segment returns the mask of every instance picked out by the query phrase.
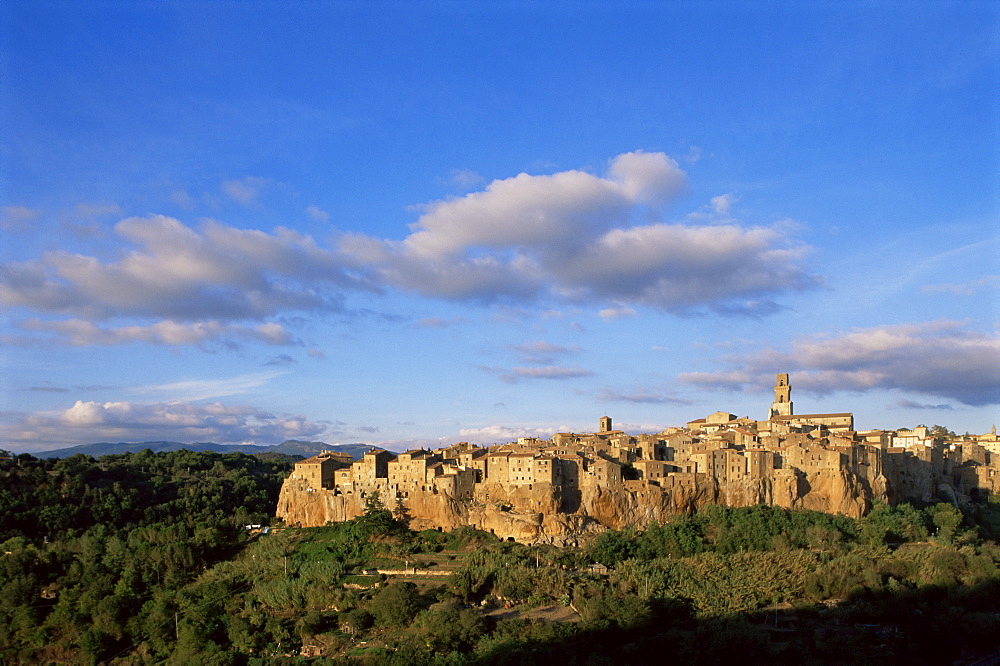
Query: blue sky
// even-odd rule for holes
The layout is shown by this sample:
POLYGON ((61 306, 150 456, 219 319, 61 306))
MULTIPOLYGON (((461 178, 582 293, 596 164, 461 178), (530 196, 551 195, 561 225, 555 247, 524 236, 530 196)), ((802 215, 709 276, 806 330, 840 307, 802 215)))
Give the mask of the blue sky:
POLYGON ((29 452, 98 441, 170 441, 275 444, 289 438, 378 443, 395 449, 465 440, 487 444, 563 430, 592 431, 605 413, 630 432, 654 432, 720 410, 765 419, 775 372, 790 372, 797 413, 853 411, 860 429, 939 423, 961 432, 986 432, 1000 417, 1000 341, 998 337, 1000 122, 1000 7, 990 2, 811 3, 373 2, 356 3, 184 2, 84 3, 11 0, 0 5, 0 203, 2 207, 0 448, 29 452))

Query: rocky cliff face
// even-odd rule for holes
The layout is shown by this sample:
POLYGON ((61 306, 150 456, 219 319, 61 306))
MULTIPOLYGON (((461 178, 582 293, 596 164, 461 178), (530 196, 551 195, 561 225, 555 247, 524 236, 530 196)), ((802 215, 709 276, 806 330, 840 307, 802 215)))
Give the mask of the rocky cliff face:
MULTIPOLYGON (((620 529, 631 526, 644 527, 653 521, 663 522, 673 515, 692 512, 710 503, 736 507, 764 504, 788 508, 803 508, 860 518, 870 507, 873 499, 886 499, 885 480, 880 476, 873 479, 861 478, 847 470, 818 472, 808 475, 793 469, 778 469, 768 477, 721 485, 708 475, 677 475, 663 480, 663 486, 637 482, 621 486, 590 485, 571 490, 547 484, 533 484, 530 490, 527 486, 505 486, 495 483, 479 483, 470 497, 458 498, 446 494, 414 493, 397 507, 386 492, 381 493, 387 508, 402 510, 412 529, 453 529, 468 525, 524 543, 548 543, 571 546, 607 529, 620 529)), ((288 478, 282 488, 276 514, 289 525, 318 526, 362 515, 365 501, 361 494, 337 494, 330 490, 310 489, 306 480, 288 478)))

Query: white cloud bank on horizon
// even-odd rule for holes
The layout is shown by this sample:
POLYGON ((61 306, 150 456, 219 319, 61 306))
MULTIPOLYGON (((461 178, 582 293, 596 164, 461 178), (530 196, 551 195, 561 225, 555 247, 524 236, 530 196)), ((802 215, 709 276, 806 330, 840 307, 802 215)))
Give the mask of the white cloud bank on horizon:
POLYGON ((963 322, 938 321, 934 322, 888 325, 835 334, 806 336, 794 340, 789 351, 764 349, 741 358, 730 359, 734 368, 730 371, 685 373, 678 376, 681 381, 708 389, 739 390, 752 387, 770 386, 775 372, 794 372, 793 384, 795 388, 821 395, 842 391, 864 391, 886 389, 950 399, 963 404, 978 407, 1000 403, 1000 336, 967 329, 963 322))
POLYGON ((107 259, 64 251, 46 251, 41 257, 0 265, 0 305, 67 319, 19 321, 20 328, 54 334, 58 342, 79 345, 109 345, 137 341, 155 344, 181 345, 236 338, 257 340, 270 344, 292 344, 293 336, 267 320, 292 313, 341 312, 346 293, 394 288, 440 299, 484 302, 553 300, 593 304, 607 318, 632 314, 637 305, 679 314, 707 310, 723 314, 767 314, 779 308, 773 299, 779 294, 813 288, 820 280, 804 271, 800 262, 809 248, 793 239, 788 226, 746 227, 727 219, 691 224, 647 223, 686 186, 686 175, 667 154, 636 151, 615 157, 603 177, 575 170, 537 176, 525 174, 492 182, 481 191, 427 204, 406 238, 398 242, 349 232, 335 238, 333 247, 322 247, 310 236, 282 227, 268 232, 240 229, 210 219, 194 228, 163 214, 126 218, 113 226, 120 245, 117 258, 107 259))
POLYGON ((330 433, 327 424, 312 422, 302 416, 278 415, 247 406, 216 403, 201 405, 186 402, 142 403, 125 401, 99 402, 77 400, 72 406, 62 411, 24 415, 12 422, 0 424, 0 435, 7 446, 18 452, 36 452, 104 441, 112 442, 177 441, 185 443, 208 442, 223 444, 279 444, 288 439, 314 439, 330 433))
POLYGON ((552 428, 515 427, 500 425, 491 425, 486 427, 461 429, 459 433, 460 437, 469 442, 475 444, 509 443, 523 437, 530 437, 542 439, 549 439, 554 433, 569 430, 567 426, 552 428))

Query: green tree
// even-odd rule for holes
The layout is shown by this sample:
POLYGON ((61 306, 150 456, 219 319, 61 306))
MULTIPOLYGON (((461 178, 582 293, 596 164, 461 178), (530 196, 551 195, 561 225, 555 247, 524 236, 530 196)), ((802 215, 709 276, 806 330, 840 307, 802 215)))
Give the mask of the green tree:
POLYGON ((930 435, 936 438, 948 440, 957 438, 958 436, 955 432, 941 425, 933 425, 928 431, 930 435))
POLYGON ((365 514, 357 519, 357 523, 367 535, 386 534, 398 527, 391 511, 386 509, 380 498, 378 491, 373 491, 366 497, 365 514))
POLYGON ((635 556, 637 549, 634 530, 619 531, 609 530, 599 535, 589 550, 592 561, 609 566, 614 566, 619 562, 635 556))
POLYGON ((371 613, 378 625, 388 627, 404 627, 409 625, 420 608, 419 595, 415 584, 407 582, 396 582, 382 589, 367 606, 367 610, 371 613))
POLYGON ((938 503, 933 507, 929 508, 928 511, 936 528, 936 538, 939 542, 950 545, 953 543, 957 531, 963 520, 963 514, 951 504, 943 503, 938 503))

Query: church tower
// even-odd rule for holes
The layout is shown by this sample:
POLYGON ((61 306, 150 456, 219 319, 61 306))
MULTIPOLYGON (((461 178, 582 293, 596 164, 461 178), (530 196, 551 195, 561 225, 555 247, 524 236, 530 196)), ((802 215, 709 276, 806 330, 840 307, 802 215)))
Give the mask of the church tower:
POLYGON ((611 417, 607 416, 603 416, 600 420, 599 428, 600 428, 599 432, 604 433, 612 431, 612 421, 611 417))
POLYGON ((770 417, 779 416, 791 416, 793 413, 793 406, 790 397, 790 392, 789 375, 786 373, 779 373, 776 378, 775 393, 775 399, 770 410, 770 417))

